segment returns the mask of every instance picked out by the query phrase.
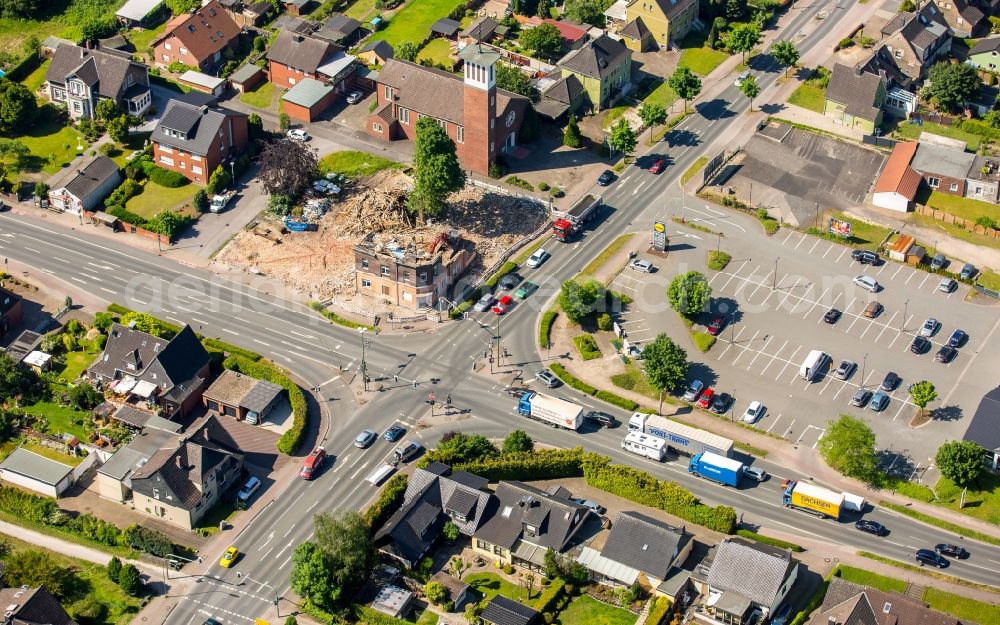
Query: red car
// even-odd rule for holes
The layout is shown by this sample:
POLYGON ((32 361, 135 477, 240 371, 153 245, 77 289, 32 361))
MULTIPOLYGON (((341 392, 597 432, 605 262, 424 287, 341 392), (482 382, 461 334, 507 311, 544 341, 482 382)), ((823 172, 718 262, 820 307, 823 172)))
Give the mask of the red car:
POLYGON ((707 409, 711 404, 713 399, 714 393, 714 389, 708 387, 703 393, 697 402, 697 406, 701 408, 707 409))
POLYGON ((724 317, 716 317, 711 320, 706 329, 707 333, 712 336, 717 336, 721 331, 725 324, 725 321, 724 317))
POLYGON ((318 474, 325 462, 327 455, 324 447, 320 446, 314 449, 305 460, 303 465, 298 476, 309 481, 318 474))
POLYGON ((667 163, 666 159, 661 157, 654 161, 654 163, 650 166, 649 170, 651 173, 658 174, 662 173, 667 167, 667 163))
POLYGON ((513 297, 510 295, 505 295, 501 297, 493 307, 492 310, 495 314, 500 315, 504 314, 510 307, 513 302, 513 297))

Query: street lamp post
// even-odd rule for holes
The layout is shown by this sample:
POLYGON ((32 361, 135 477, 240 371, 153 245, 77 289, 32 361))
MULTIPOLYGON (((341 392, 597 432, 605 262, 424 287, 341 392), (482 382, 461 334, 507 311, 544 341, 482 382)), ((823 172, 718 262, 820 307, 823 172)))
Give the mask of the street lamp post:
POLYGON ((721 250, 721 242, 722 232, 718 232, 717 247, 717 255, 721 250))
POLYGON ((497 344, 495 355, 497 362, 498 367, 502 366, 501 336, 500 329, 501 315, 497 314, 496 335, 496 346, 497 344))
POLYGON ((905 331, 905 327, 907 314, 908 310, 908 298, 904 303, 904 314, 902 317, 900 331, 905 331))
POLYGON ((780 259, 780 257, 776 257, 775 261, 775 265, 773 278, 772 285, 772 291, 776 290, 776 286, 778 266, 778 262, 780 259))
MULTIPOLYGON (((276 617, 280 618, 280 611, 279 600, 280 598, 276 589, 271 584, 258 580, 254 579, 237 571, 237 580, 245 579, 261 585, 270 589, 274 594, 273 603, 276 610, 276 617)), ((237 585, 242 585, 246 582, 240 581, 237 585)))
POLYGON ((864 354, 862 366, 861 381, 860 388, 864 390, 865 384, 865 375, 866 365, 868 354, 867 352, 864 354))
POLYGON ((368 389, 368 380, 366 356, 366 349, 371 346, 373 339, 365 338, 366 328, 359 328, 359 334, 361 339, 362 355, 361 365, 360 368, 363 381, 363 387, 366 392, 368 389))

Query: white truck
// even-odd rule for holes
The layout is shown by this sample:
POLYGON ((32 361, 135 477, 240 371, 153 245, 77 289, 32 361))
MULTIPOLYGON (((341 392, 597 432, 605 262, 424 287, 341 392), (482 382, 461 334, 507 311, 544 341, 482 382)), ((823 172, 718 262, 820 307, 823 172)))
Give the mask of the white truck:
POLYGON ((621 444, 622 449, 638 455, 662 462, 666 454, 667 448, 666 441, 660 438, 637 431, 631 431, 626 435, 621 444))
POLYGON ((209 207, 210 212, 215 213, 221 213, 236 194, 236 190, 230 190, 218 195, 214 195, 211 199, 209 207))
POLYGON ((583 409, 580 405, 558 398, 533 392, 529 392, 521 397, 518 404, 518 412, 523 416, 534 419, 554 427, 563 428, 573 430, 578 430, 583 421, 583 409))
POLYGON ((722 436, 703 430, 685 425, 663 417, 636 412, 629 418, 629 430, 641 432, 665 440, 668 450, 677 453, 692 456, 705 451, 709 451, 728 458, 732 457, 733 451, 733 441, 722 436))
POLYGON ((819 374, 827 364, 829 358, 827 354, 820 350, 811 350, 800 367, 800 378, 811 382, 815 380, 819 374))

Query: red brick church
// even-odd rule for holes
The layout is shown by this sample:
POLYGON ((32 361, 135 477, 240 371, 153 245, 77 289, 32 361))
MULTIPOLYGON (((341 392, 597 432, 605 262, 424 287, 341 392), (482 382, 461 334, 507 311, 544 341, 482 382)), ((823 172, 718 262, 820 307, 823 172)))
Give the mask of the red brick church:
POLYGON ((414 140, 417 120, 421 117, 434 117, 456 144, 457 154, 465 169, 485 175, 498 156, 507 153, 516 146, 518 131, 530 104, 528 98, 497 88, 495 82, 495 69, 501 55, 474 44, 465 47, 459 54, 464 63, 462 77, 444 71, 394 59, 388 59, 377 81, 378 106, 366 122, 366 132, 387 142, 399 139, 414 140))

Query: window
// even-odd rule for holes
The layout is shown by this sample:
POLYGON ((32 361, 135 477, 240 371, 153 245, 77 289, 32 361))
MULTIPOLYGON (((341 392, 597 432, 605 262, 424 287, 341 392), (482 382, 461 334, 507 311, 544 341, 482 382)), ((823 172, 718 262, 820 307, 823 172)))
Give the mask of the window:
POLYGON ((384 96, 386 100, 391 100, 393 97, 393 91, 392 87, 388 86, 384 86, 384 96))
POLYGON ((958 190, 959 185, 956 183, 951 183, 950 186, 950 191, 953 192, 957 192, 958 190))
POLYGON ((940 184, 940 180, 938 178, 932 177, 928 177, 927 182, 928 186, 932 188, 938 188, 940 184))
POLYGON ((80 102, 78 101, 74 101, 73 104, 74 111, 79 112, 77 113, 82 112, 82 108, 80 102))
POLYGON ((182 169, 187 169, 187 165, 185 161, 180 161, 179 166, 182 169))
POLYGON ((399 108, 399 120, 405 124, 409 124, 410 122, 409 110, 404 108, 399 108))
POLYGON ((516 112, 512 110, 507 116, 505 123, 507 128, 512 127, 516 117, 516 112))
POLYGON ((428 276, 426 272, 422 272, 419 274, 420 280, 420 284, 427 284, 428 280, 428 276))
POLYGON ((195 165, 192 165, 191 169, 192 173, 197 174, 195 175, 200 175, 203 173, 203 169, 199 166, 195 165))
POLYGON ((288 82, 291 86, 292 85, 296 84, 296 79, 291 77, 288 78, 288 82))
POLYGON ((165 62, 169 62, 170 60, 170 56, 166 54, 163 54, 162 56, 162 60, 165 62))
POLYGON ((410 277, 410 273, 411 272, 407 271, 403 273, 403 281, 405 284, 409 284, 411 279, 410 277))
POLYGON ((166 50, 172 50, 172 44, 170 43, 165 43, 164 46, 166 50))
POLYGON ((456 132, 456 141, 459 143, 464 143, 464 126, 458 126, 456 132))
POLYGON ((384 295, 388 296, 390 294, 390 290, 388 285, 382 285, 381 290, 382 295, 384 295))
POLYGON ((223 38, 223 34, 221 31, 217 31, 216 36, 221 39, 223 38))
POLYGON ((902 58, 902 51, 898 49, 894 51, 894 54, 895 58, 902 58))
POLYGON ((186 55, 188 54, 188 50, 186 48, 182 47, 180 49, 180 54, 182 55, 186 55))
POLYGON ((389 267, 382 265, 384 266, 380 266, 380 272, 382 276, 389 276, 390 272, 389 267))
POLYGON ((155 489, 154 487, 153 492, 153 496, 154 498, 159 500, 160 498, 160 493, 159 489, 155 489))
POLYGON ((495 151, 495 147, 494 142, 491 142, 490 145, 490 153, 492 153, 495 151))
POLYGON ((174 160, 171 158, 161 154, 159 158, 159 161, 164 164, 172 166, 174 165, 174 160))
POLYGON ((367 269, 369 268, 369 260, 367 259, 362 259, 362 260, 361 264, 362 268, 367 269))
POLYGON ((371 289, 371 281, 367 279, 362 279, 361 283, 363 288, 370 289, 371 289))
POLYGON ((187 30, 188 28, 189 32, 194 33, 196 30, 194 26, 194 25, 189 24, 188 26, 187 24, 187 30))
POLYGON ((480 539, 476 539, 476 547, 480 549, 487 550, 489 549, 488 543, 480 539))
POLYGON ((447 132, 447 121, 443 120, 437 120, 438 125, 447 132))
POLYGON ((160 146, 160 151, 164 153, 171 154, 173 153, 173 149, 169 147, 165 146, 160 146))
POLYGON ((375 122, 372 125, 373 130, 380 133, 383 132, 383 128, 382 124, 375 122))
POLYGON ((405 291, 403 293, 403 300, 407 302, 412 302, 413 298, 413 294, 411 292, 405 291))

